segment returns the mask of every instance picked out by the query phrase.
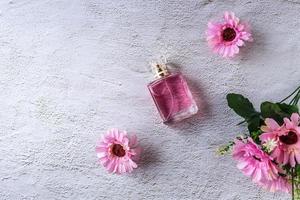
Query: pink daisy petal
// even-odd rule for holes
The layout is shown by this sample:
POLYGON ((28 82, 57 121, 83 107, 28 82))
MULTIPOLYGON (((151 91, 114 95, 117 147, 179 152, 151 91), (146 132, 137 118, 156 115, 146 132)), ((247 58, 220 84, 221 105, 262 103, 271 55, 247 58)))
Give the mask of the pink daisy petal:
POLYGON ((222 56, 223 54, 223 57, 229 57, 229 53, 230 49, 228 47, 224 46, 223 46, 222 50, 219 52, 222 56))
POLYGON ((295 154, 295 156, 297 163, 300 163, 300 153, 297 151, 295 154))
POLYGON ((269 130, 270 129, 266 126, 261 126, 261 130, 264 132, 268 132, 269 130))
POLYGON ((281 163, 285 165, 289 163, 290 157, 289 159, 289 154, 283 154, 283 163, 281 163))
POLYGON ((242 161, 237 164, 237 168, 241 170, 245 168, 247 165, 248 167, 248 163, 243 161, 242 161))
POLYGON ((280 127, 277 122, 273 119, 269 118, 266 118, 265 121, 265 123, 269 129, 270 130, 277 130, 279 127, 280 129, 280 127))
POLYGON ((247 176, 253 176, 254 170, 255 172, 255 167, 254 167, 250 165, 246 165, 248 166, 243 169, 243 173, 247 176))
POLYGON ((262 175, 261 170, 262 169, 256 168, 253 174, 253 182, 258 182, 262 179, 262 175))
POLYGON ((112 173, 115 167, 115 160, 110 160, 107 165, 106 168, 110 174, 111 173, 112 173))
POLYGON ((233 45, 234 53, 234 54, 238 54, 239 53, 239 49, 237 45, 235 45, 234 47, 233 45))
POLYGON ((244 41, 249 41, 250 40, 250 36, 252 36, 248 33, 244 32, 241 34, 241 39, 246 40, 244 41))
POLYGON ((238 31, 243 31, 245 27, 245 25, 243 24, 239 24, 237 27, 238 31))
POLYGON ((273 139, 277 139, 276 138, 273 133, 264 133, 259 136, 260 140, 265 141, 273 139))
POLYGON ((295 167, 296 164, 295 159, 295 155, 293 151, 290 155, 289 160, 290 165, 293 167, 295 167))
POLYGON ((291 120, 294 125, 297 126, 299 125, 299 114, 297 113, 293 113, 291 116, 291 120))
POLYGON ((291 129, 294 125, 288 118, 284 118, 284 121, 286 128, 291 129))

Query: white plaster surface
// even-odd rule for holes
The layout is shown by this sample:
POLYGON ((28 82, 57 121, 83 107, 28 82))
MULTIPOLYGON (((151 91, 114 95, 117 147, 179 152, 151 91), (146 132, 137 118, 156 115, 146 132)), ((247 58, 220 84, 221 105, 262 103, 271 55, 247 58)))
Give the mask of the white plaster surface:
POLYGON ((262 100, 281 100, 299 84, 300 68, 300 1, 274 0, 201 0, 196 1, 144 0, 113 1, 105 0, 0 0, 0 200, 25 200, 69 199, 92 200, 96 199, 187 200, 249 200, 272 199, 276 200, 289 199, 289 195, 268 193, 258 188, 239 172, 230 156, 220 157, 215 154, 216 148, 247 129, 235 126, 240 119, 227 107, 225 96, 228 92, 238 92, 249 96, 257 107, 262 100), (174 126, 167 126, 162 124, 145 85, 152 79, 148 63, 164 54, 185 74, 201 110, 198 116, 174 126), (137 133, 144 150, 140 166, 133 174, 122 176, 110 175, 98 164, 94 149, 97 138, 111 126, 137 133), (240 56, 233 60, 226 60, 212 54, 208 48, 204 34, 208 20, 220 15, 224 10, 232 10, 243 20, 249 21, 253 28, 254 42, 241 50, 240 56))

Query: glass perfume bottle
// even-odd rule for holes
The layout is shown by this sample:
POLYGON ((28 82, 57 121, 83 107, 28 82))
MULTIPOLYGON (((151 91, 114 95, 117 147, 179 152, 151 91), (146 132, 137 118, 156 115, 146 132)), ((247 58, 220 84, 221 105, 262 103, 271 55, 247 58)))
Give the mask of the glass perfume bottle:
POLYGON ((174 73, 168 71, 167 64, 156 64, 156 63, 152 65, 152 71, 154 72, 156 79, 148 84, 148 88, 154 101, 157 108, 164 123, 173 122, 179 121, 189 117, 197 113, 198 108, 193 98, 189 88, 186 81, 182 75, 182 74, 178 72, 174 73))

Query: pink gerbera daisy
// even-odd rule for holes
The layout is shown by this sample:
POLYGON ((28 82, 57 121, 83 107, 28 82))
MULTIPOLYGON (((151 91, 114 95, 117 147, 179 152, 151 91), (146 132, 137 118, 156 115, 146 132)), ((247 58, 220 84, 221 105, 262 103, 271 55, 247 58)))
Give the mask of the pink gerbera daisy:
POLYGON ((300 163, 300 136, 299 117, 299 113, 293 113, 290 119, 284 117, 284 124, 280 127, 275 120, 267 118, 265 121, 266 125, 261 127, 261 129, 264 133, 260 136, 260 140, 264 143, 266 143, 271 140, 277 141, 277 145, 271 153, 271 156, 279 163, 284 165, 289 164, 293 167, 295 167, 296 163, 300 163))
POLYGON ((252 181, 263 187, 272 191, 278 191, 276 190, 284 191, 288 191, 288 183, 284 181, 285 179, 280 175, 281 169, 274 163, 272 158, 258 147, 258 146, 250 137, 244 142, 236 139, 233 149, 233 158, 238 161, 237 167, 247 176, 251 177, 252 181))
POLYGON ((212 48, 214 52, 219 54, 224 57, 233 57, 239 53, 239 47, 244 45, 244 41, 253 41, 249 26, 245 23, 240 22, 239 18, 237 18, 233 12, 224 12, 224 22, 208 22, 208 28, 206 32, 208 44, 212 48))
POLYGON ((97 155, 101 164, 111 173, 122 174, 128 172, 132 172, 134 168, 138 168, 136 162, 140 156, 141 150, 138 144, 136 135, 132 135, 131 137, 127 135, 126 131, 121 131, 117 129, 111 129, 106 133, 98 143, 96 149, 97 155))

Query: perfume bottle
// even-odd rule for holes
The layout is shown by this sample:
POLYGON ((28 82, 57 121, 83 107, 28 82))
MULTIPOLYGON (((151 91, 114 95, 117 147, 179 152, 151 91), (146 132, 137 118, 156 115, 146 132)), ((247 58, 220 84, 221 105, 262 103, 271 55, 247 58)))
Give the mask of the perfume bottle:
POLYGON ((160 64, 154 63, 156 64, 152 64, 152 71, 154 72, 156 80, 153 81, 148 84, 148 88, 154 101, 160 115, 164 123, 173 122, 179 121, 189 117, 197 113, 198 108, 193 98, 189 88, 186 81, 180 72, 173 73, 168 70, 167 64, 160 64))

